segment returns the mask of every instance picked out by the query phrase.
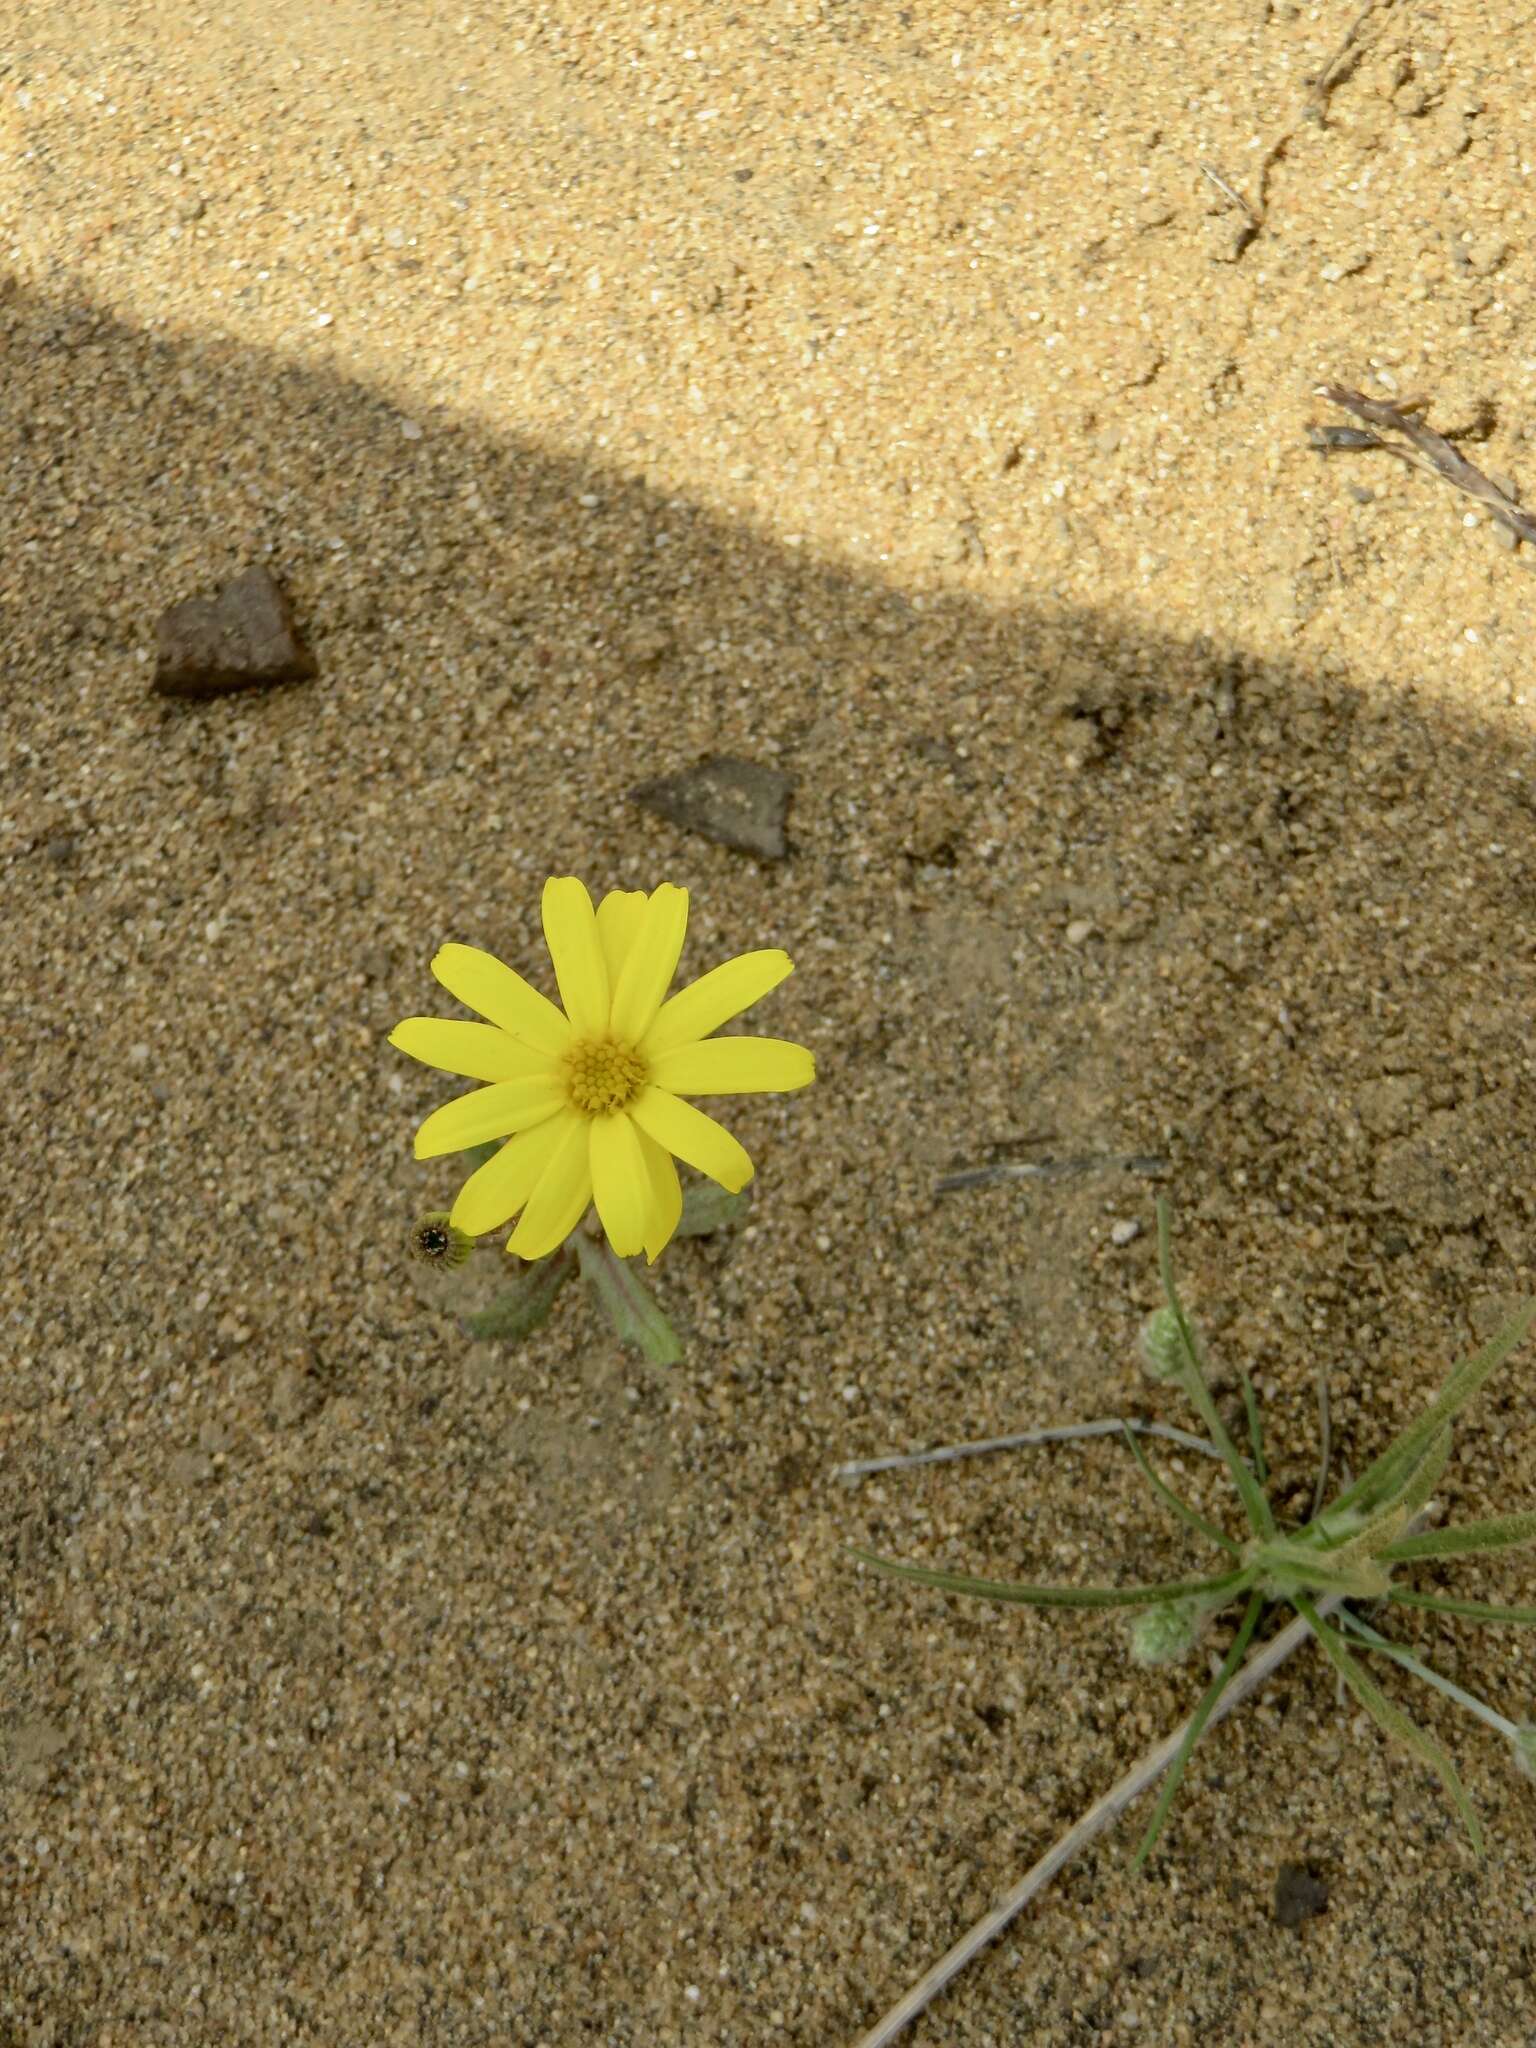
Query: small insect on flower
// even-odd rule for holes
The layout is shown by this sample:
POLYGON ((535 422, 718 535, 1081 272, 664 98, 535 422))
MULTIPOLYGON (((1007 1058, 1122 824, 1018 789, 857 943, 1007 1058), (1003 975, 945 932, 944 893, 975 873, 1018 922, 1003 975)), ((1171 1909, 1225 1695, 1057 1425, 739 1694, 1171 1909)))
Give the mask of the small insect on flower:
POLYGON ((753 1176, 752 1162, 735 1137, 684 1098, 798 1089, 815 1079, 814 1056, 800 1045, 771 1038, 711 1036, 779 984, 793 969, 787 954, 774 948, 739 955, 668 998, 687 927, 688 893, 680 887, 610 892, 595 909, 581 881, 567 876, 546 882, 541 912, 563 1009, 485 951, 459 944, 444 945, 431 963, 436 980, 486 1022, 408 1018, 390 1036, 390 1044, 432 1067, 486 1083, 429 1114, 415 1136, 420 1160, 503 1139, 507 1142, 466 1180, 450 1212, 450 1226, 472 1238, 517 1218, 507 1249, 528 1261, 548 1256, 576 1229, 593 1201, 609 1245, 620 1258, 644 1252, 652 1264, 679 1225, 683 1199, 674 1160, 681 1160, 735 1193, 753 1176))

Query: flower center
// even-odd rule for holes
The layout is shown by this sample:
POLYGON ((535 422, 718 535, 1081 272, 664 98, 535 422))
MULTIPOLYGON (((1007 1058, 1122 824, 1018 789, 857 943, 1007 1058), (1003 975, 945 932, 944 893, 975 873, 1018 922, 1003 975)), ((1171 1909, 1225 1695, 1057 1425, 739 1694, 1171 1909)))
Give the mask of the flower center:
POLYGON ((647 1066, 631 1047, 610 1040, 578 1039, 566 1055, 567 1084, 572 1105, 589 1116, 608 1115, 627 1106, 647 1083, 647 1066))

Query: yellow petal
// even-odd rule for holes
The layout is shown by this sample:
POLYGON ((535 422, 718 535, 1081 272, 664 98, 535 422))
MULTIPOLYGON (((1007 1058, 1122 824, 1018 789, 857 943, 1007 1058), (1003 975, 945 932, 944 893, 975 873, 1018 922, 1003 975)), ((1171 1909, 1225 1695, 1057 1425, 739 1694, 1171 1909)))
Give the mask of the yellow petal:
POLYGON ((628 952, 639 929, 647 901, 645 891, 611 891, 603 897, 596 910, 597 928, 611 987, 616 987, 628 952))
POLYGON ((653 1024, 677 967, 685 936, 688 911, 688 891, 663 883, 651 894, 614 991, 611 1028, 615 1038, 630 1045, 638 1042, 653 1024))
POLYGON ((552 1077, 540 1077, 497 1084, 472 1091, 434 1110, 416 1130, 415 1157, 425 1159, 463 1150, 480 1143, 505 1137, 541 1122, 565 1104, 564 1088, 552 1077))
POLYGON ((620 1258, 633 1256, 642 1250, 649 1227, 653 1190, 638 1131, 623 1112, 594 1119, 591 1125, 590 1153, 593 1193, 602 1227, 612 1249, 620 1258))
POLYGON ((450 1213, 450 1224, 475 1236, 494 1229, 511 1219, 524 1206, 560 1140, 562 1120, 557 1115, 515 1135, 489 1160, 472 1173, 459 1192, 450 1213))
POLYGON ((734 1137, 711 1118, 668 1092, 653 1085, 646 1087, 628 1109, 640 1129, 676 1156, 735 1193, 745 1185, 754 1171, 749 1155, 734 1137))
POLYGON ((431 965, 436 980, 460 1001, 507 1032, 542 1051, 558 1055, 569 1043, 571 1032, 568 1021, 552 1003, 508 967, 483 950, 459 944, 448 944, 439 949, 431 965))
POLYGON ((764 949, 739 956, 714 969, 664 1003, 644 1037, 640 1050, 652 1058, 677 1046, 703 1038, 759 1000, 792 972, 790 957, 781 949, 764 949))
POLYGON ((805 1047, 777 1039, 742 1036, 707 1039, 678 1047, 650 1060, 650 1076, 656 1086, 684 1096, 736 1094, 791 1090, 808 1085, 815 1077, 815 1058, 805 1047))
POLYGON ((542 908, 544 931, 565 1011, 577 1034, 588 1037, 603 1036, 609 1027, 610 985, 591 900, 584 885, 574 876, 547 880, 543 891, 542 908))
POLYGON ((514 1039, 496 1026, 421 1017, 404 1020, 389 1036, 389 1043, 409 1056, 442 1071, 488 1082, 500 1082, 529 1077, 550 1067, 550 1056, 514 1039))
POLYGON ((592 1183, 589 1150, 589 1120, 572 1111, 560 1119, 562 1129, 506 1249, 528 1261, 542 1258, 562 1244, 581 1220, 592 1198, 592 1183))
POLYGON ((653 1264, 676 1231, 682 1213, 683 1195, 672 1156, 664 1147, 636 1126, 637 1135, 652 1185, 652 1200, 644 1246, 648 1263, 653 1264))

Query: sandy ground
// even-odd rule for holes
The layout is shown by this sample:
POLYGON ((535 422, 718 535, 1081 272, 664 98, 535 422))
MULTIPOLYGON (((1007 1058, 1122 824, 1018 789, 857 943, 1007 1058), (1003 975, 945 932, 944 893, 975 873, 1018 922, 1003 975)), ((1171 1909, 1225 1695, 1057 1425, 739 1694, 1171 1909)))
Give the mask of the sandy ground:
MULTIPOLYGON (((997 1156, 1162 1155, 1189 1287, 1218 1359, 1249 1364, 1269 1401, 1280 1493, 1300 1508, 1315 1446, 1314 1373, 1329 1362, 1340 1453, 1357 1467, 1532 1277, 1535 576, 1469 502, 1382 453, 1320 458, 1305 443, 1320 378, 1429 399, 1474 461, 1536 486, 1536 170, 1517 7, 1378 5, 1323 99, 1308 85, 1360 10, 1282 5, 683 5, 25 4, 0 5, 1 854, 8 1223, 3 1278, 0 2039, 10 2048, 204 2044, 849 2044, 1194 1697, 1201 1667, 1137 1674, 1116 1623, 988 1610, 858 1576, 846 1540, 1001 1573, 1140 1577, 1192 1563, 1111 1448, 836 1486, 839 1459, 1069 1417, 1155 1409, 1130 1341, 1154 1294, 1150 1180, 1110 1168, 938 1197, 944 1169, 997 1156), (623 1353, 577 1297, 525 1351, 478 1351, 424 1306, 401 1241, 455 1170, 412 1163, 410 1128, 443 1090, 382 1043, 397 1018, 436 1006, 427 961, 452 936, 542 972, 537 894, 556 872, 695 892, 687 969, 766 943, 799 962, 759 1025, 817 1048, 819 1086, 732 1115, 760 1166, 750 1226, 668 1252, 657 1282, 687 1355, 665 1372, 623 1353), (259 560, 285 580, 323 669, 316 683, 188 707, 148 694, 157 613, 259 560), (627 789, 718 750, 792 773, 791 859, 761 865, 637 813, 627 789), (1201 164, 1264 214, 1253 236, 1201 164)), ((1527 2044, 1535 2035, 1536 1802, 1494 1738, 1428 1704, 1489 1824, 1480 1866, 1427 1775, 1391 1754, 1305 1654, 1204 1749, 1148 1878, 1128 1876, 1129 1823, 1067 1874, 912 2032, 918 2043, 1527 2044), (1271 1907, 1282 1862, 1324 1879, 1328 1912, 1287 1930, 1271 1907)), ((1536 1498, 1528 1356, 1465 1428, 1445 1498, 1455 1513, 1536 1498)), ((1401 1632, 1515 1715, 1533 1711, 1531 1647, 1422 1616, 1401 1632)), ((1455 1582, 1529 1600, 1520 1557, 1455 1582)))

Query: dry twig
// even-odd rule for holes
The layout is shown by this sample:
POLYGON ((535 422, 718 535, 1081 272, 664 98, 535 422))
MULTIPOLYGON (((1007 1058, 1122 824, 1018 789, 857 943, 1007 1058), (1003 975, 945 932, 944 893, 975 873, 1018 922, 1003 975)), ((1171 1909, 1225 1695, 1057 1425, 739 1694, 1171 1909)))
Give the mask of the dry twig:
POLYGON ((1053 1180, 1095 1170, 1111 1169, 1145 1175, 1155 1175, 1167 1171, 1170 1161, 1158 1155, 1078 1155, 1030 1162, 1008 1161, 961 1169, 940 1179, 936 1186, 936 1193, 943 1194, 971 1188, 1029 1180, 1053 1180))
POLYGON ((1074 1425, 1052 1426, 990 1439, 969 1441, 915 1452, 847 1462, 833 1469, 832 1477, 845 1481, 889 1471, 956 1461, 966 1458, 1022 1448, 1123 1435, 1127 1430, 1136 1435, 1156 1437, 1194 1451, 1220 1458, 1220 1450, 1206 1439, 1167 1424, 1131 1419, 1110 1418, 1074 1425))
MULTIPOLYGON (((996 1937, 1072 1858, 1105 1831, 1138 1796, 1152 1785, 1179 1751, 1188 1722, 1178 1727, 1126 1773, 1006 1894, 858 2043, 856 2048, 885 2048, 986 1944, 996 1937)), ((1268 1644, 1252 1654, 1215 1705, 1207 1724, 1207 1732, 1243 1703, 1305 1642, 1312 1631, 1299 1616, 1268 1644)), ((1340 1602, 1332 1599, 1316 1603, 1320 1617, 1332 1612, 1340 1602)))
POLYGON ((1459 452, 1452 442, 1417 418, 1418 403, 1395 405, 1337 384, 1317 386, 1317 393, 1375 430, 1361 438, 1353 429, 1313 429, 1315 447, 1378 447, 1437 477, 1481 503, 1520 540, 1536 543, 1536 517, 1520 509, 1511 497, 1459 452), (1380 438, 1382 432, 1399 435, 1408 447, 1380 438), (1345 432, 1353 436, 1347 443, 1338 438, 1345 432))

